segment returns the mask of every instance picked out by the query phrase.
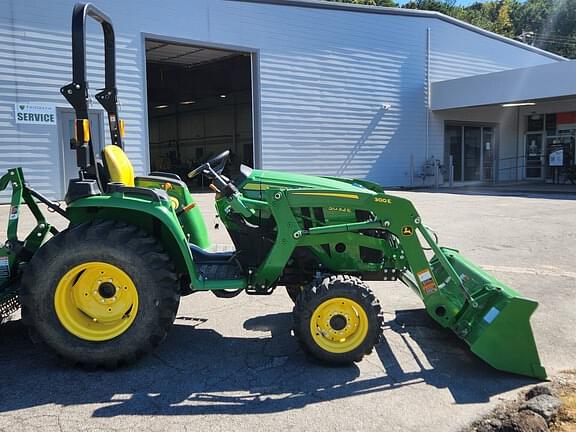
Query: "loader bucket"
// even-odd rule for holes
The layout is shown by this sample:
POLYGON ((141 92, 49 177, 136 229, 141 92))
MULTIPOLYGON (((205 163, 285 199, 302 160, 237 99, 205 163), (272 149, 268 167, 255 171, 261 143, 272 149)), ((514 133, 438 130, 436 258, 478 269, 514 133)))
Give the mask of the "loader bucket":
POLYGON ((430 263, 435 277, 439 284, 438 292, 434 294, 433 308, 427 302, 427 308, 434 319, 449 327, 468 344, 474 353, 496 369, 546 380, 546 371, 541 365, 529 319, 539 303, 523 297, 518 293, 461 256, 457 251, 446 248, 440 249, 458 276, 460 281, 454 281, 436 256, 430 263), (446 302, 445 310, 451 310, 455 312, 452 317, 443 322, 437 317, 440 302, 446 302))

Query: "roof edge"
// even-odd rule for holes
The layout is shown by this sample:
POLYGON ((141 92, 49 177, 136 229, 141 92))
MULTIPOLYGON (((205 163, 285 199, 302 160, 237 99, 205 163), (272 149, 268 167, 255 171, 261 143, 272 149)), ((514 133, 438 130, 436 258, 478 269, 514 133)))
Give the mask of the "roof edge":
POLYGON ((545 56, 558 61, 565 61, 569 59, 542 49, 508 38, 457 19, 435 11, 431 11, 408 9, 384 7, 378 6, 331 2, 320 0, 225 0, 236 2, 249 3, 268 4, 284 6, 291 6, 318 9, 338 10, 342 11, 407 16, 416 17, 435 18, 499 41, 523 49, 545 56))
POLYGON ((573 76, 576 71, 576 60, 563 62, 556 62, 465 77, 456 78, 432 83, 431 110, 461 109, 473 107, 496 105, 526 101, 530 102, 534 101, 576 97, 576 83, 562 77, 573 76), (522 82, 522 86, 515 86, 517 82, 522 82))

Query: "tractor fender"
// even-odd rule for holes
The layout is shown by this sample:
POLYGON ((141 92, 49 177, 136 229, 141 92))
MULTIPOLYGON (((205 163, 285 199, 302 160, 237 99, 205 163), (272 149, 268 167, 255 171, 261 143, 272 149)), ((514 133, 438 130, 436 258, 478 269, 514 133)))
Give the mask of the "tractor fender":
POLYGON ((66 212, 70 220, 70 227, 94 220, 118 220, 138 226, 148 232, 161 243, 166 251, 172 259, 179 273, 187 273, 193 285, 198 281, 196 268, 186 236, 169 202, 164 200, 156 201, 137 196, 131 196, 120 193, 114 193, 110 195, 94 196, 78 199, 68 205, 66 212))

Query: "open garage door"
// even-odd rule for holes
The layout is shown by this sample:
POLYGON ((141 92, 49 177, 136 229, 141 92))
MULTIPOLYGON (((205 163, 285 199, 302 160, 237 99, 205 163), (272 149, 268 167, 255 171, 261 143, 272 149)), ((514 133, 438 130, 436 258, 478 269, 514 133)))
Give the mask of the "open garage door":
MULTIPOLYGON (((211 156, 228 149, 232 152, 227 171, 235 172, 241 163, 250 166, 254 165, 253 110, 252 95, 252 61, 250 53, 179 44, 150 39, 146 41, 150 160, 152 170, 177 173, 184 179, 188 172, 211 156)), ((188 186, 200 186, 202 179, 198 178, 188 186)))

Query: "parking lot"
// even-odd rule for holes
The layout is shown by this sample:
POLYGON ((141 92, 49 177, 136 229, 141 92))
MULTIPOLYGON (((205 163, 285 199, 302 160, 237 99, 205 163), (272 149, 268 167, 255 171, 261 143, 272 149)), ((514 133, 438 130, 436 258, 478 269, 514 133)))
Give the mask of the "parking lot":
MULTIPOLYGON (((219 299, 206 292, 183 298, 173 331, 159 349, 133 366, 110 372, 101 370, 87 371, 64 365, 56 356, 30 341, 25 329, 17 318, 0 327, 0 431, 50 430, 202 430, 219 431, 268 430, 455 431, 534 381, 495 371, 474 356, 452 333, 441 329, 428 319, 418 298, 399 282, 370 283, 381 301, 386 318, 385 341, 359 364, 342 368, 326 367, 307 360, 291 333, 291 302, 282 287, 269 297, 241 295, 234 299, 219 299)), ((576 281, 576 196, 510 196, 413 192, 398 192, 415 203, 425 223, 438 232, 441 245, 452 246, 515 289, 541 302, 532 322, 542 361, 550 374, 576 367, 576 301, 573 294, 576 281)), ((214 226, 213 196, 206 193, 198 197, 208 225, 214 226)), ((5 237, 8 206, 0 206, 0 240, 5 237)), ((215 243, 230 243, 224 230, 210 230, 215 243)), ((32 224, 29 215, 22 223, 23 232, 32 224)), ((63 220, 51 215, 63 227, 63 220)))

